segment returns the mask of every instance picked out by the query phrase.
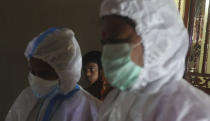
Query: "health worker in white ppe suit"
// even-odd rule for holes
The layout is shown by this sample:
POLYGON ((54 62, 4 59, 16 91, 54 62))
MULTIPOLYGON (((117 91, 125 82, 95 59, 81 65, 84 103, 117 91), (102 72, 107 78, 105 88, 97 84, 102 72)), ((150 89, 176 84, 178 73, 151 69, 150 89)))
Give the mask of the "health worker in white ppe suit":
POLYGON ((80 77, 82 62, 80 48, 72 30, 65 28, 51 28, 36 37, 31 41, 29 43, 25 51, 25 55, 29 63, 30 72, 28 78, 30 86, 22 91, 10 109, 5 121, 95 121, 97 116, 99 107, 102 103, 89 94, 80 87, 77 83, 79 81, 80 77))
POLYGON ((103 47, 102 60, 102 64, 104 68, 105 78, 116 88, 112 91, 111 91, 105 100, 105 104, 101 107, 97 121, 210 121, 210 97, 206 94, 190 85, 183 77, 185 66, 185 59, 188 48, 188 35, 175 5, 174 0, 104 0, 101 6, 100 15, 102 22, 102 40, 103 47))

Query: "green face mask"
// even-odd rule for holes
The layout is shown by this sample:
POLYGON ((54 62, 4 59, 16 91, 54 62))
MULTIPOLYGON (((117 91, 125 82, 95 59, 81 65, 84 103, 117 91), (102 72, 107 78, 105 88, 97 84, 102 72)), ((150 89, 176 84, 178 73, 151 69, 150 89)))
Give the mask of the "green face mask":
POLYGON ((102 58, 102 63, 104 71, 105 76, 108 80, 113 86, 118 88, 123 91, 124 90, 131 88, 135 82, 136 80, 137 82, 140 73, 142 69, 143 68, 139 66, 134 63, 131 59, 131 52, 133 48, 134 48, 141 44, 139 43, 135 44, 137 45, 132 46, 132 45, 128 43, 125 43, 121 44, 117 44, 105 45, 103 49, 102 58))

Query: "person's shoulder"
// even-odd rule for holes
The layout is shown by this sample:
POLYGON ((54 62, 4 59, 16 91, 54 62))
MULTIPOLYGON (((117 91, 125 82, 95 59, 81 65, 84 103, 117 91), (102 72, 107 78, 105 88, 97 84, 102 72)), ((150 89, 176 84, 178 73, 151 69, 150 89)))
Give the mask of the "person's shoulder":
POLYGON ((26 87, 26 88, 21 91, 21 92, 17 97, 14 102, 12 107, 14 108, 18 108, 17 109, 24 105, 24 106, 28 104, 29 103, 34 102, 32 101, 37 100, 32 91, 30 87, 26 87))
POLYGON ((19 100, 26 100, 24 101, 30 100, 34 98, 36 98, 34 94, 33 93, 32 89, 29 87, 27 87, 23 89, 17 98, 17 102, 19 100))
POLYGON ((36 97, 33 92, 31 88, 32 87, 27 87, 23 89, 19 95, 19 97, 23 97, 21 98, 25 97, 23 98, 30 98, 28 99, 35 98, 36 97))
POLYGON ((98 99, 92 95, 87 91, 81 87, 80 88, 80 94, 84 96, 86 98, 91 100, 95 100, 99 101, 99 99, 98 99))
POLYGON ((192 103, 194 103, 204 105, 210 102, 210 96, 205 93, 201 90, 191 85, 190 83, 183 79, 183 80, 178 81, 174 81, 176 82, 169 85, 168 86, 168 87, 161 91, 161 95, 168 98, 170 100, 178 100, 178 99, 191 102, 192 103))
POLYGON ((32 94, 33 92, 30 86, 25 88, 21 91, 20 95, 21 94, 32 94))
POLYGON ((80 90, 79 93, 81 97, 82 98, 86 100, 90 103, 97 103, 99 105, 103 104, 102 103, 102 101, 101 101, 95 97, 93 96, 88 92, 81 87, 80 86, 80 90))
POLYGON ((200 102, 203 104, 207 103, 208 102, 209 104, 210 100, 210 96, 206 94, 206 93, 199 89, 193 86, 185 80, 184 80, 179 84, 180 86, 180 91, 181 89, 183 93, 181 94, 185 94, 182 96, 187 96, 185 97, 193 101, 200 102))
POLYGON ((169 106, 170 110, 175 110, 179 116, 181 112, 186 112, 186 114, 183 114, 185 118, 194 119, 200 119, 205 118, 210 119, 210 114, 209 116, 210 110, 210 106, 209 104, 210 100, 210 96, 195 87, 194 87, 185 80, 182 80, 175 85, 174 86, 174 90, 172 93, 168 93, 169 92, 165 91, 165 95, 166 93, 168 94, 164 96, 166 97, 164 98, 163 96, 161 101, 166 102, 161 106, 166 107, 164 106, 169 106), (169 103, 170 105, 170 106, 168 105, 169 103))

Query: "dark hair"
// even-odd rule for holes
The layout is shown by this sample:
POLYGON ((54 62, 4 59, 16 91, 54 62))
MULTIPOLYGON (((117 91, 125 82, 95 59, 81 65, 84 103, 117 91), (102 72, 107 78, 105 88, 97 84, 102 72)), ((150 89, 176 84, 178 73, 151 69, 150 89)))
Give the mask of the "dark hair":
POLYGON ((100 70, 101 68, 102 70, 101 56, 101 52, 99 51, 93 51, 86 53, 83 57, 82 62, 83 60, 83 66, 84 68, 86 64, 92 62, 97 63, 100 70))
POLYGON ((136 31, 135 26, 136 28, 136 22, 128 17, 126 16, 124 16, 113 14, 105 16, 102 17, 102 21, 105 17, 110 16, 116 17, 122 19, 136 31))
POLYGON ((99 79, 87 88, 86 89, 88 92, 99 99, 101 98, 101 90, 103 86, 103 83, 101 74, 100 70, 102 69, 101 58, 101 52, 99 51, 93 51, 89 52, 84 55, 82 60, 83 64, 83 69, 85 68, 86 64, 92 62, 97 64, 99 69, 98 78, 99 79))

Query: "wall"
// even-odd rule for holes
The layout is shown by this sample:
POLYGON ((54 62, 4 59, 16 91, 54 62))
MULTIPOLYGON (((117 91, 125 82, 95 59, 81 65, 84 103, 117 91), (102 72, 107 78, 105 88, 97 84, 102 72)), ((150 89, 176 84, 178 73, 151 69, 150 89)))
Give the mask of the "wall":
MULTIPOLYGON (((208 50, 208 58, 207 63, 208 61, 207 66, 207 73, 210 74, 210 47, 208 50)), ((209 43, 209 45, 210 45, 210 44, 209 43)))
POLYGON ((50 27, 56 26, 60 27, 61 26, 72 28, 75 32, 83 53, 91 50, 100 49, 99 25, 98 14, 100 0, 40 0, 2 0, 0 6, 0 66, 1 83, 0 86, 0 121, 3 121, 7 112, 8 112, 9 108, 23 88, 27 86, 27 63, 23 55, 23 53, 28 42, 35 36, 42 31, 50 27))
POLYGON ((180 4, 180 14, 184 20, 185 9, 185 6, 186 0, 180 0, 182 1, 178 0, 174 0, 178 8, 180 4), (179 2, 180 2, 180 3, 179 4, 179 2))
POLYGON ((209 10, 208 17, 208 26, 207 24, 208 28, 207 32, 208 30, 207 37, 209 43, 208 50, 208 54, 207 67, 207 73, 210 74, 210 46, 209 48, 210 44, 210 6, 209 8, 208 12, 209 10))

